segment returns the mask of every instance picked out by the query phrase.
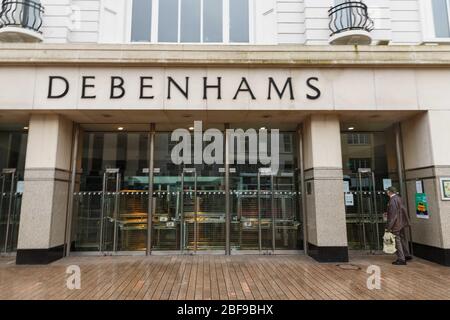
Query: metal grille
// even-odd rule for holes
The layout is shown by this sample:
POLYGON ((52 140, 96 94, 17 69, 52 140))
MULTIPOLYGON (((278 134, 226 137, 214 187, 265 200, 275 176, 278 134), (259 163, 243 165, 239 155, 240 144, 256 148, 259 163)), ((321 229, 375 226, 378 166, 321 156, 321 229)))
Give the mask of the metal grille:
POLYGON ((364 30, 370 32, 373 30, 374 26, 373 20, 369 18, 367 5, 362 2, 358 1, 347 1, 343 3, 333 7, 329 10, 329 14, 330 20, 329 27, 331 32, 331 36, 345 31, 354 30, 364 30))
POLYGON ((34 1, 28 0, 24 0, 20 1, 5 1, 1 4, 0 21, 0 28, 8 26, 19 27, 29 29, 41 33, 40 29, 43 23, 42 18, 42 14, 44 13, 44 9, 40 3, 34 1))
POLYGON ((184 215, 185 213, 186 242, 185 240, 186 249, 191 250, 195 249, 200 250, 224 250, 225 246, 225 193, 221 191, 197 191, 197 207, 195 211, 194 205, 195 199, 194 192, 188 192, 184 198, 185 208, 184 215))

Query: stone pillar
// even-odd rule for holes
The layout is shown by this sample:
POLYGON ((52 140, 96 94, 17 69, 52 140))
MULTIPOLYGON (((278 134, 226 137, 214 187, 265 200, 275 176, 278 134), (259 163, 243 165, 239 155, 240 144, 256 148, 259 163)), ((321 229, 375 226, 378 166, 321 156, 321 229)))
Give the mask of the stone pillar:
POLYGON ((450 178, 450 144, 447 139, 450 135, 450 111, 427 111, 401 123, 403 143, 408 204, 412 227, 412 238, 414 255, 450 267, 450 201, 444 201, 440 183, 441 178, 450 178), (417 217, 415 200, 416 192, 416 181, 422 181, 429 205, 429 219, 422 219, 417 217))
POLYGON ((308 249, 309 254, 319 262, 348 262, 348 253, 345 210, 343 195, 343 176, 339 118, 335 115, 312 115, 304 124, 304 157, 306 189, 307 225, 308 249))
POLYGON ((24 191, 22 203, 18 245, 16 261, 17 264, 47 264, 63 257, 67 211, 72 143, 72 133, 73 127, 72 122, 58 115, 40 115, 31 116, 29 127, 29 132, 25 170, 25 178, 24 191))

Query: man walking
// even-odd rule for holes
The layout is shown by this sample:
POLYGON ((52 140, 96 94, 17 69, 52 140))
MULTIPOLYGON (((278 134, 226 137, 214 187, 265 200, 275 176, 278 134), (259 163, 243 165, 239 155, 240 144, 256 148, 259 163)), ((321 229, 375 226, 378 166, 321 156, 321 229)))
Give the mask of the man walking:
POLYGON ((406 265, 406 261, 413 259, 409 252, 409 248, 408 243, 406 236, 406 228, 409 227, 409 219, 408 215, 407 210, 401 198, 397 193, 397 190, 393 187, 389 187, 387 190, 387 195, 390 197, 387 210, 387 231, 393 233, 396 237, 395 241, 396 245, 396 250, 397 260, 392 263, 395 265, 406 265))

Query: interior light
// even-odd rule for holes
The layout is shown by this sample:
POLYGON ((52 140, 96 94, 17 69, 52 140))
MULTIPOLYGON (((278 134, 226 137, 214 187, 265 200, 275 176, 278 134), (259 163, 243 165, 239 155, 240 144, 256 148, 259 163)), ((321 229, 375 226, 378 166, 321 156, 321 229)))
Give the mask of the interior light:
POLYGON ((125 129, 122 127, 118 127, 119 132, 120 131, 123 131, 125 129))

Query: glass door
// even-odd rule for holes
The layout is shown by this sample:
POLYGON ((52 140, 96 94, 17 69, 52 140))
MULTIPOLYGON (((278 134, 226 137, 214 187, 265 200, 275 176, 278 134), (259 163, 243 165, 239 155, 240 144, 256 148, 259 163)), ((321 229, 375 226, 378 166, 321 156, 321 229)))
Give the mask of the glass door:
POLYGON ((215 165, 210 168, 201 166, 203 168, 184 168, 181 178, 181 185, 182 195, 181 200, 180 213, 182 224, 182 246, 183 250, 196 252, 199 251, 206 251, 225 250, 225 243, 226 239, 225 230, 225 202, 224 179, 222 170, 215 170, 215 165))
POLYGON ((301 224, 301 218, 300 213, 301 211, 299 199, 301 195, 297 190, 301 189, 298 185, 298 179, 295 173, 291 171, 286 172, 279 172, 273 179, 273 188, 274 196, 273 198, 274 204, 275 246, 275 250, 296 250, 301 247, 302 243, 301 224))
POLYGON ((234 174, 235 170, 233 167, 233 173, 230 178, 231 184, 231 233, 230 237, 231 241, 231 247, 235 250, 260 250, 261 246, 261 234, 262 232, 260 207, 261 207, 259 179, 257 173, 243 172, 245 170, 239 170, 239 175, 234 174))
POLYGON ((148 156, 149 134, 137 132, 85 132, 83 139, 80 183, 74 195, 74 210, 72 226, 72 251, 98 251, 108 253, 145 251, 147 247, 147 227, 149 202, 149 176, 148 171, 149 163, 148 156))
POLYGON ((232 211, 231 243, 233 248, 237 250, 244 250, 273 251, 275 247, 275 215, 273 213, 275 208, 274 195, 274 178, 271 173, 270 168, 259 168, 256 173, 242 173, 238 176, 233 176, 232 182, 234 190, 232 196, 233 200, 232 211))
POLYGON ((181 189, 181 177, 170 175, 159 167, 154 170, 154 184, 152 222, 152 250, 161 251, 179 251, 181 247, 181 218, 180 209, 182 201, 181 198, 182 194, 181 189))
POLYGON ((120 186, 120 193, 118 202, 117 233, 117 251, 145 251, 147 244, 147 232, 148 204, 149 199, 148 188, 149 179, 148 172, 148 168, 143 170, 132 170, 124 172, 123 177, 123 181, 120 186))
POLYGON ((355 249, 367 250, 371 252, 382 250, 382 239, 384 227, 383 214, 383 201, 385 196, 385 192, 380 190, 376 191, 375 174, 369 169, 359 169, 357 174, 352 175, 347 182, 350 186, 350 192, 345 195, 347 208, 347 228, 350 248, 355 249), (348 200, 349 196, 352 200, 348 200))
POLYGON ((18 234, 20 217, 21 192, 17 192, 17 180, 16 169, 3 169, 0 175, 0 252, 7 253, 15 251, 17 247, 18 234))

